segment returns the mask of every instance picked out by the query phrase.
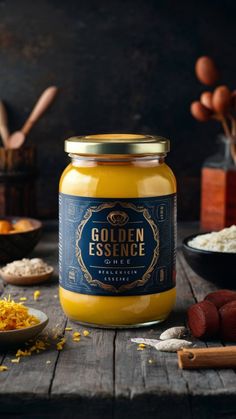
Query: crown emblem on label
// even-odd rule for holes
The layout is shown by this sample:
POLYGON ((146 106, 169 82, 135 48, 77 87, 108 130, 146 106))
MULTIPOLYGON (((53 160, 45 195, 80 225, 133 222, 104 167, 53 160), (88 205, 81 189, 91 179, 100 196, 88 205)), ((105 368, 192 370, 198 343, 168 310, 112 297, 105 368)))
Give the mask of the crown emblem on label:
POLYGON ((126 224, 129 220, 129 217, 127 213, 123 211, 113 211, 108 214, 107 219, 109 223, 115 226, 122 226, 126 224))

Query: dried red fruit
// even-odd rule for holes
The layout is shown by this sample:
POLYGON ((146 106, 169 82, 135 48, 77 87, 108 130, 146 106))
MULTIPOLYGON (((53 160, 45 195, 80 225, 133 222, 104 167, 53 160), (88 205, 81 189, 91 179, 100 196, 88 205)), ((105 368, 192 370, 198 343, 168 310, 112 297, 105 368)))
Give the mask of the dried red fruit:
POLYGON ((219 73, 214 62, 210 57, 206 56, 202 56, 196 61, 195 70, 197 78, 204 84, 208 85, 212 85, 216 83, 219 78, 219 73))
POLYGON ((200 338, 212 337, 216 336, 219 330, 219 314, 214 304, 209 301, 205 300, 195 304, 189 307, 188 312, 187 310, 188 325, 190 329, 193 336, 200 338))
POLYGON ((206 91, 202 93, 200 97, 200 101, 202 105, 211 110, 213 109, 212 106, 212 92, 208 91, 206 91))
POLYGON ((218 113, 224 114, 225 113, 228 111, 231 105, 232 99, 231 92, 227 86, 219 86, 214 90, 212 98, 212 106, 214 110, 218 113))
POLYGON ((198 120, 202 122, 208 121, 211 118, 212 112, 198 101, 192 102, 190 110, 193 117, 198 120))
POLYGON ((212 302, 216 307, 218 309, 224 305, 232 301, 236 300, 236 292, 234 291, 229 290, 225 289, 226 290, 221 290, 210 293, 205 297, 205 300, 212 302))
POLYGON ((229 341, 236 342, 236 301, 231 301, 220 308, 219 312, 220 318, 220 328, 221 336, 224 340, 229 341))

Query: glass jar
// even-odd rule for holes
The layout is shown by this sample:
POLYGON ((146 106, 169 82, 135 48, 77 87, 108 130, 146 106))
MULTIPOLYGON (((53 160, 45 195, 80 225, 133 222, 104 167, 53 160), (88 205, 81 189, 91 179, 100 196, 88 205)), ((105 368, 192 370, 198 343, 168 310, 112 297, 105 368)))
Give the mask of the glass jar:
POLYGON ((223 135, 219 135, 217 139, 217 144, 219 145, 218 152, 212 156, 208 157, 203 164, 203 167, 213 168, 215 169, 232 170, 236 170, 236 163, 233 158, 232 153, 232 147, 234 147, 234 145, 231 140, 227 137, 223 135))
POLYGON ((70 319, 84 324, 102 327, 132 327, 157 323, 165 320, 174 306, 176 297, 175 282, 176 275, 175 264, 176 229, 176 181, 171 169, 165 164, 165 157, 169 149, 169 141, 161 137, 130 134, 105 134, 71 138, 65 142, 65 149, 71 157, 71 162, 62 174, 59 190, 59 265, 60 299, 63 310, 70 319))

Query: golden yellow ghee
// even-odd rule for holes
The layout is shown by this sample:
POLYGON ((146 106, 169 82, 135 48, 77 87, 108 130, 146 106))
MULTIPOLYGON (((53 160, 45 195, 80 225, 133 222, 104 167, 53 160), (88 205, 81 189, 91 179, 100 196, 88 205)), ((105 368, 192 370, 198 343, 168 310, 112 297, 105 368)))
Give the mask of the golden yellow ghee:
POLYGON ((176 215, 175 205, 176 183, 173 173, 164 161, 169 145, 169 141, 159 137, 127 134, 107 134, 98 136, 76 137, 66 141, 66 150, 73 160, 64 171, 60 181, 59 254, 60 299, 63 310, 70 319, 81 323, 104 327, 129 327, 160 322, 166 318, 174 306, 176 294, 175 283, 175 261, 176 215))

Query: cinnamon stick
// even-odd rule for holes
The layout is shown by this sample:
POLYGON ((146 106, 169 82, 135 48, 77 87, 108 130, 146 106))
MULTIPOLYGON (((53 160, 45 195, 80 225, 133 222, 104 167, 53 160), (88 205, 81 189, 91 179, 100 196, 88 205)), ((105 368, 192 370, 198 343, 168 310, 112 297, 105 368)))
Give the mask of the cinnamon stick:
POLYGON ((228 346, 226 347, 198 348, 188 348, 178 351, 178 362, 179 368, 184 369, 212 368, 236 368, 236 346, 228 346))

